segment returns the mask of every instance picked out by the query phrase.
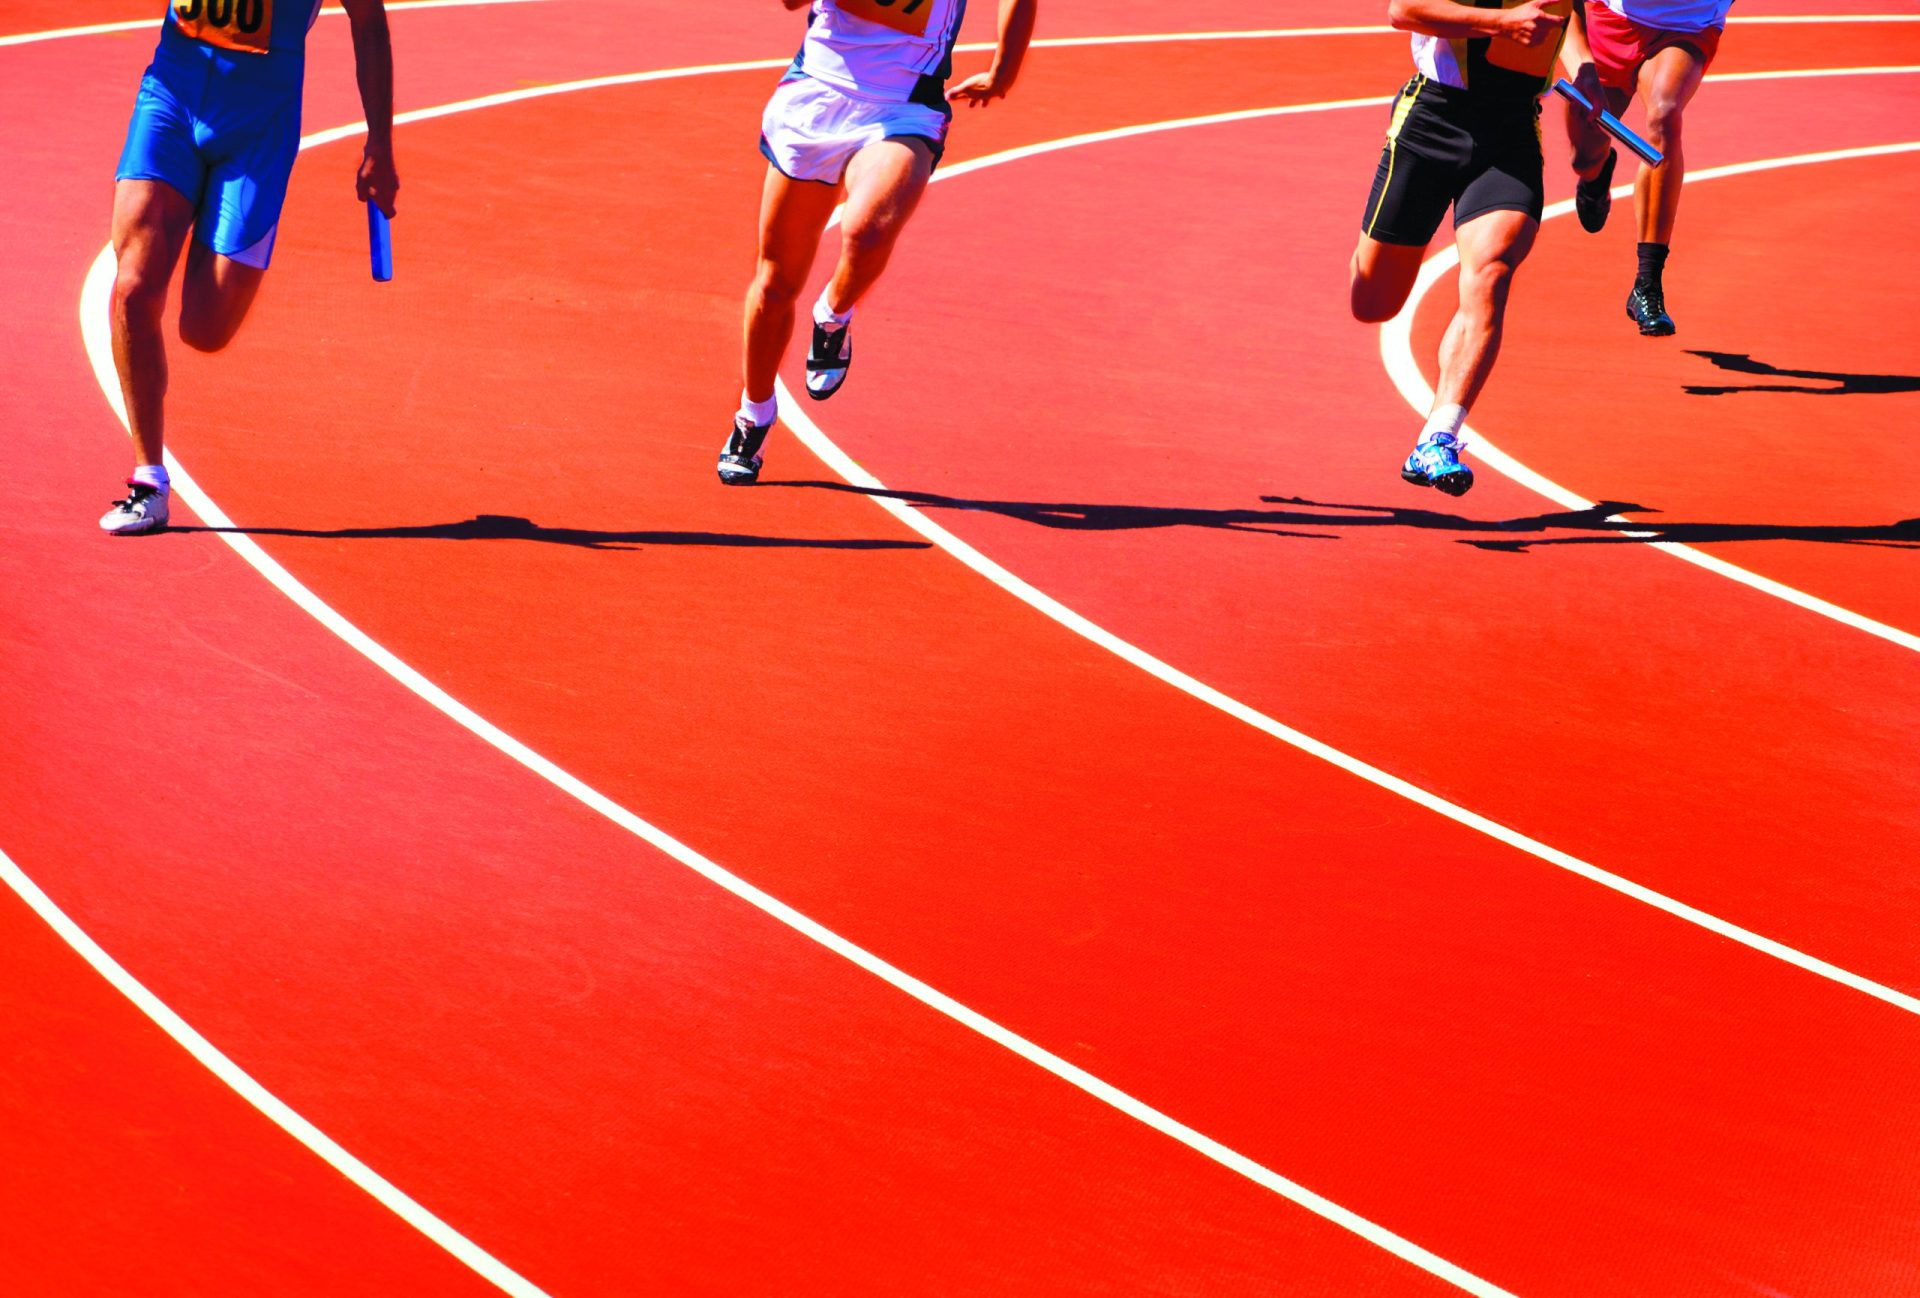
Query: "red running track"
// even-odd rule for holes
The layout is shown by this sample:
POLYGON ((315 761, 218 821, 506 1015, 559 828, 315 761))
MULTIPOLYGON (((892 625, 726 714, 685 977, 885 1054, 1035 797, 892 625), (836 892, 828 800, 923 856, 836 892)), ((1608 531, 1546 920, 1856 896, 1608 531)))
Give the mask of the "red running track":
MULTIPOLYGON (((781 434, 765 490, 722 492, 708 475, 732 389, 733 333, 759 166, 749 134, 769 72, 542 99, 406 128, 401 279, 366 285, 341 145, 302 162, 270 291, 229 355, 176 368, 175 450, 226 510, 321 597, 484 717, 700 851, 938 988, 1248 1156, 1517 1293, 1918 1293, 1907 1069, 1920 1042, 1910 1015, 1682 924, 1373 788, 1192 701, 1032 613, 845 489, 781 434)), ((748 909, 455 728, 307 619, 204 531, 109 546, 77 508, 125 456, 74 335, 104 184, 73 158, 111 158, 126 100, 116 88, 19 147, 46 181, 7 218, 32 257, 12 284, 20 470, 8 577, 5 850, 112 953, 268 1087, 440 1216, 548 1292, 1401 1293, 1448 1288, 1015 1059, 748 909)), ((826 430, 891 487, 953 500, 936 517, 1069 605, 1259 709, 1546 841, 1895 987, 1911 990, 1912 749, 1919 715, 1906 653, 1569 521, 1492 475, 1459 506, 1411 494, 1390 473, 1412 418, 1381 372, 1374 333, 1339 319, 1340 277, 1379 110, 1359 109, 1119 140, 943 181, 864 325, 860 381, 820 414, 826 430)), ((150 1241, 142 1291, 467 1292, 477 1284, 187 1063, 15 905, 3 919, 29 1001, 10 1021, 9 1059, 38 1060, 5 1120, 34 1137, 0 1186, 31 1293, 116 1292, 125 1273, 71 1242, 81 1221, 150 1241), (149 1086, 73 1086, 80 1058, 149 1086)), ((1728 475, 1730 437, 1791 454, 1814 417, 1864 465, 1897 446, 1896 394, 1690 396, 1700 360, 1619 333, 1620 230, 1584 247, 1559 221, 1522 277, 1510 349, 1477 423, 1562 483, 1691 522, 1860 530, 1900 521, 1886 477, 1728 475), (1644 374, 1567 409, 1568 373, 1644 374)), ((1795 239, 1885 228, 1910 208, 1912 161, 1835 167, 1824 193, 1789 171, 1699 186, 1673 279, 1692 345, 1806 369, 1902 374, 1897 343, 1861 337, 1875 281, 1822 261, 1817 334, 1753 309, 1795 239)), ((1388 94, 1405 67, 1397 36, 1042 50, 1018 98, 960 127, 952 157, 1197 113, 1388 94)), ((793 21, 777 12, 735 30, 604 3, 563 29, 528 5, 398 15, 410 106, 531 82, 783 53, 793 21)), ((1915 78, 1716 86, 1693 136, 1696 165, 1895 139, 1915 78)), ((1781 533, 1732 557, 1909 629, 1900 552, 1781 533)), ((1727 71, 1920 62, 1914 28, 1743 28, 1728 37, 1727 71)), ((4 49, 25 102, 76 76, 131 90, 139 42, 93 38, 4 49)), ((320 29, 308 127, 353 118, 339 29, 320 29)), ((1055 4, 1050 33, 1155 30, 1156 7, 1055 4)))

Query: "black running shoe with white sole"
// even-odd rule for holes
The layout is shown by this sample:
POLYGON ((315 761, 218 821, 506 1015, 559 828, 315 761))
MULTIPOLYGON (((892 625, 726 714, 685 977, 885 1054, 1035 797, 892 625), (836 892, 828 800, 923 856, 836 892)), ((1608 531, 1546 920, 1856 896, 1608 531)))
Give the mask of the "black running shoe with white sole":
POLYGON ((100 520, 100 528, 115 535, 135 535, 164 529, 168 524, 170 492, 149 484, 129 479, 127 483, 129 493, 126 498, 113 502, 113 506, 100 520))
POLYGON ((852 358, 851 323, 830 330, 816 322, 813 326, 812 337, 806 368, 806 390, 811 399, 823 401, 831 397, 845 382, 852 358))
POLYGON ((1676 325, 1665 308, 1663 286, 1658 282, 1636 280, 1626 304, 1627 315, 1634 321, 1643 336, 1668 336, 1676 333, 1676 325))
POLYGON ((1576 185, 1575 210, 1582 227, 1590 233, 1599 233, 1606 223, 1611 207, 1611 184, 1618 158, 1618 151, 1610 148, 1605 162, 1599 173, 1591 179, 1580 179, 1576 185))
POLYGON ((751 485, 756 482, 763 463, 762 448, 772 425, 754 425, 737 416, 735 423, 718 461, 717 470, 720 481, 726 485, 751 485))

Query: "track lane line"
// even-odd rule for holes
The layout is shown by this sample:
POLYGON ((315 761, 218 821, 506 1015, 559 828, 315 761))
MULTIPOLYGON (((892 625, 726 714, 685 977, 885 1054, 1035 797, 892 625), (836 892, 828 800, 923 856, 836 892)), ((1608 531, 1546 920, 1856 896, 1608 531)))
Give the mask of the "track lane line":
POLYGON ((106 952, 0 848, 0 879, 109 984, 241 1099, 418 1232, 488 1282, 514 1298, 548 1298, 544 1292, 378 1174, 242 1069, 106 952))
MULTIPOLYGON (((165 18, 163 17, 126 20, 4 36, 0 36, 0 47, 23 45, 62 39, 129 32, 150 31, 157 33, 165 18)), ((385 7, 389 13, 420 9, 429 9, 486 6, 548 2, 548 0, 388 0, 385 7)), ((321 8, 321 15, 344 15, 344 10, 334 8, 321 8)))
MULTIPOLYGON (((1285 743, 1461 825, 1690 924, 1910 1013, 1920 1015, 1920 999, 1733 923, 1556 848, 1455 803, 1276 720, 1128 642, 1032 586, 905 501, 874 494, 875 503, 983 577, 1052 620, 1169 685, 1285 743)), ((1391 101, 1385 97, 1215 114, 1082 134, 957 163, 936 173, 934 181, 949 180, 984 168, 1065 149, 1181 129, 1339 109, 1380 106, 1391 101)), ((803 444, 844 480, 875 493, 889 489, 836 445, 781 379, 776 382, 782 418, 803 444)), ((843 209, 836 209, 829 228, 838 223, 843 209)), ((1410 321, 1415 301, 1401 315, 1410 321)))
MULTIPOLYGON (((477 738, 657 850, 794 931, 956 1023, 1187 1148, 1476 1298, 1516 1298, 1509 1292, 1207 1136, 1034 1043, 877 956, 722 867, 539 754, 464 705, 376 641, 310 591, 234 523, 169 452, 167 459, 176 492, 240 557, 313 618, 396 681, 477 738)), ((115 271, 110 248, 89 274, 87 296, 103 305, 115 271)), ((302 1120, 300 1130, 288 1130, 305 1144, 308 1130, 324 1144, 308 1146, 332 1163, 331 1142, 302 1120)), ((365 1182, 343 1167, 348 1176, 386 1204, 378 1188, 388 1185, 368 1168, 365 1182)), ((85 954, 95 947, 76 926, 59 930, 85 954)), ((95 329, 88 327, 89 350, 113 372, 110 352, 100 357, 95 329)), ((116 384, 110 399, 125 422, 116 384)))
MULTIPOLYGON (((1037 38, 1031 43, 1037 48, 1063 48, 1190 41, 1253 40, 1352 35, 1405 35, 1387 25, 1349 25, 1302 28, 1265 28, 1081 37, 1037 38)), ((1728 21, 1737 26, 1771 25, 1898 24, 1920 22, 1920 14, 1881 13, 1834 15, 1731 15, 1728 21)), ((0 36, 0 48, 63 39, 156 29, 161 19, 143 18, 0 36)), ((547 2, 543 0, 387 0, 388 11, 547 2)), ((955 49, 967 52, 989 52, 996 47, 991 43, 975 42, 958 45, 955 49)), ((322 8, 322 15, 341 14, 343 10, 322 8)))

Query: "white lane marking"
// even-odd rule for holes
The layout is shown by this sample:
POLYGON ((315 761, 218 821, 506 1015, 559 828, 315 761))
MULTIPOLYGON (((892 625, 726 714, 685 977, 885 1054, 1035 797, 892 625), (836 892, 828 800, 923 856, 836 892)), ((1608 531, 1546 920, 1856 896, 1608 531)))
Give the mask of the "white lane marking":
POLYGON ((1920 65, 1878 65, 1859 67, 1711 74, 1704 79, 1711 82, 1745 82, 1784 79, 1807 79, 1909 74, 1920 73, 1920 65))
MULTIPOLYGON (((922 1003, 1143 1124, 1465 1292, 1489 1298, 1512 1298, 1506 1291, 1257 1163, 1034 1044, 873 955, 712 862, 536 753, 461 704, 321 601, 247 536, 225 529, 220 538, 289 599, 401 684, 486 743, 703 877, 922 1003)), ((1050 617, 1200 699, 1278 738, 1472 828, 1745 945, 1916 1014, 1920 1001, 1751 933, 1528 839, 1282 725, 1137 650, 1007 573, 917 512, 884 500, 905 522, 977 569, 1050 617)), ((591 79, 486 96, 396 116, 396 122, 415 121, 563 93, 690 76, 782 66, 787 60, 757 60, 591 79)), ((104 248, 89 273, 81 300, 81 330, 102 393, 123 424, 127 423, 105 325, 114 268, 110 248, 104 248)), ((1384 97, 1227 114, 1073 137, 1080 144, 1190 125, 1381 104, 1384 97)), ((169 469, 189 506, 216 529, 235 526, 170 454, 169 469)), ((302 149, 359 134, 364 122, 303 138, 302 149)), ((869 483, 877 484, 819 434, 819 442, 869 483)), ((1049 151, 1045 145, 1001 154, 1000 162, 1049 151)), ((949 177, 988 163, 984 158, 946 170, 949 177)), ((783 407, 798 408, 782 386, 783 407)))
MULTIPOLYGON (((1433 812, 1541 860, 1725 938, 1913 1014, 1920 1014, 1919 999, 1725 920, 1529 837, 1294 729, 1208 685, 1103 628, 1022 579, 904 501, 881 495, 872 497, 879 506, 980 575, 1048 617, 1167 684, 1279 740, 1433 812)), ((1389 99, 1349 100, 1202 116, 1089 133, 970 160, 936 172, 935 182, 1021 159, 1096 143, 1229 122, 1385 104, 1389 99)), ((776 381, 782 419, 803 443, 846 482, 883 493, 887 487, 833 443, 781 379, 776 381)), ((837 224, 844 209, 836 209, 830 224, 837 224)))
MULTIPOLYGON (((1110 45, 1273 39, 1354 35, 1395 35, 1397 30, 1380 24, 1299 28, 1226 30, 1035 39, 1035 47, 1063 48, 1110 45)), ((1733 14, 1728 21, 1737 25, 1783 25, 1892 24, 1920 22, 1920 14, 1867 14, 1751 16, 1733 14)), ((158 29, 161 19, 145 18, 0 36, 0 47, 87 36, 158 29)), ((389 0, 388 11, 529 3, 543 0, 389 0)), ((970 52, 991 51, 993 43, 971 41, 956 48, 970 52)), ((342 9, 324 8, 321 15, 340 14, 342 9)))
POLYGON ((101 976, 204 1067, 242 1099, 413 1228, 502 1291, 517 1298, 547 1298, 542 1291, 469 1240, 383 1178, 255 1080, 117 962, 43 892, 5 852, 0 849, 0 879, 101 976))
MULTIPOLYGON (((1041 1047, 870 952, 725 869, 558 766, 465 706, 322 601, 236 526, 170 452, 166 458, 175 491, 236 553, 301 609, 407 689, 485 743, 690 870, 913 999, 1130 1118, 1411 1265, 1479 1298, 1516 1298, 1508 1291, 1259 1163, 1041 1047)), ((128 421, 112 357, 108 315, 115 265, 110 246, 102 249, 87 275, 80 301, 80 329, 99 387, 123 426, 128 421)), ((785 65, 785 59, 604 77, 489 96, 396 116, 396 122, 414 121, 557 94, 680 77, 785 65)), ((358 1161, 341 1165, 329 1153, 340 1148, 282 1104, 277 1107, 299 1123, 289 1127, 273 1109, 261 1110, 380 1201, 410 1201, 358 1161)), ((304 136, 302 149, 360 134, 365 123, 304 136)), ((413 1205, 423 1220, 438 1223, 424 1208, 413 1205)))
MULTIPOLYGON (((12 35, 0 36, 0 47, 30 44, 61 39, 118 33, 148 31, 158 35, 163 16, 103 23, 12 35)), ((423 9, 470 7, 544 2, 544 0, 389 0, 385 8, 390 12, 423 9)), ((322 8, 321 16, 345 14, 343 9, 322 8)))
MULTIPOLYGON (((1920 652, 1920 635, 1886 624, 1683 543, 1647 539, 1649 546, 1747 587, 1901 647, 1920 652)), ((1435 397, 1412 350, 1411 329, 1421 301, 1435 283, 1458 265, 1458 249, 1451 244, 1424 263, 1408 302, 1399 315, 1380 328, 1381 355, 1390 378, 1404 399, 1423 416, 1435 397)), ((1819 152, 1688 171, 1688 184, 1782 168, 1920 151, 1920 141, 1819 152)), ((1514 458, 1469 425, 1463 430, 1472 438, 1472 449, 1488 466, 1571 511, 1592 510, 1594 504, 1514 458)), ((1574 210, 1571 199, 1546 207, 1543 221, 1574 210)), ((1633 531, 1620 534, 1644 540, 1658 535, 1657 531, 1633 531)), ((1613 189, 1615 199, 1632 195, 1631 183, 1613 189)), ((1609 521, 1628 522, 1617 515, 1609 521)), ((1920 67, 1898 70, 1920 72, 1920 67)))

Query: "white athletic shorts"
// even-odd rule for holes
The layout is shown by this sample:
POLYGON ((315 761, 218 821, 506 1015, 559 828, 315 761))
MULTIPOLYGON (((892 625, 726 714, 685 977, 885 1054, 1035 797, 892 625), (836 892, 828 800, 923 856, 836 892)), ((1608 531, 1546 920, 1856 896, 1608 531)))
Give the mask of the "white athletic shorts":
POLYGON ((918 138, 928 143, 937 162, 943 151, 950 115, 919 103, 874 101, 857 98, 812 77, 801 77, 781 83, 768 103, 763 116, 760 147, 768 161, 790 178, 838 185, 852 156, 867 146, 885 139, 918 138))

